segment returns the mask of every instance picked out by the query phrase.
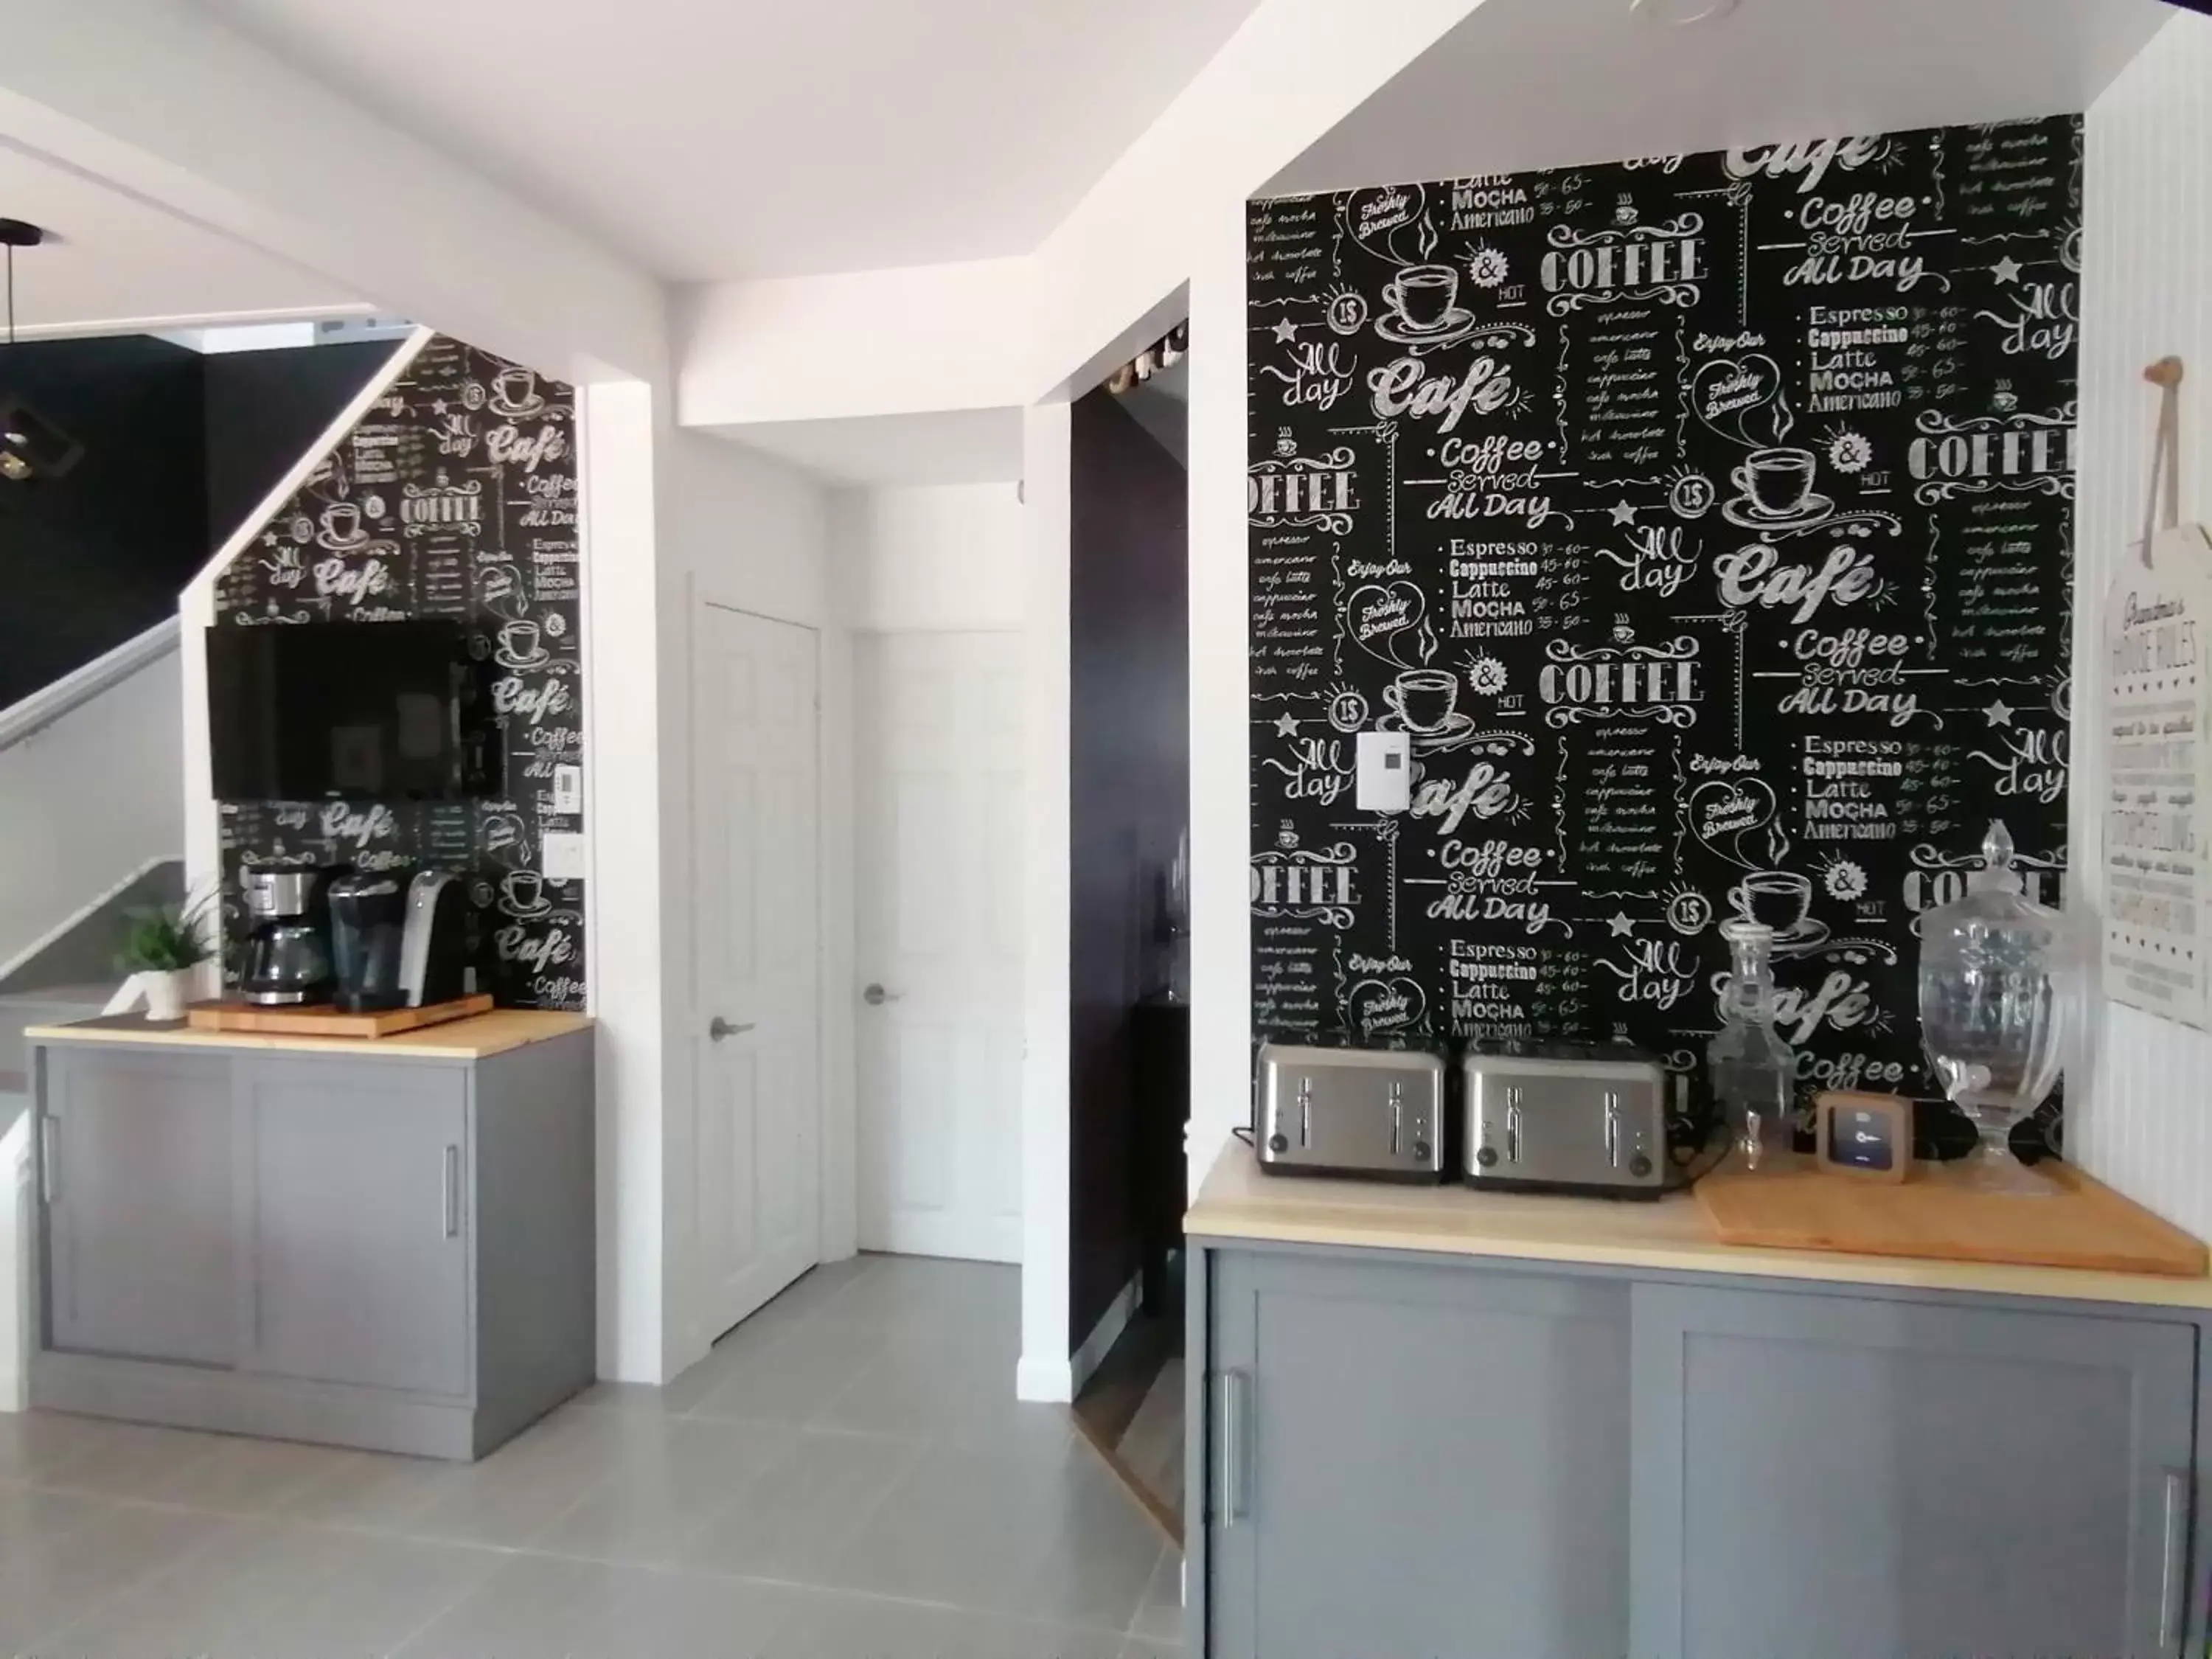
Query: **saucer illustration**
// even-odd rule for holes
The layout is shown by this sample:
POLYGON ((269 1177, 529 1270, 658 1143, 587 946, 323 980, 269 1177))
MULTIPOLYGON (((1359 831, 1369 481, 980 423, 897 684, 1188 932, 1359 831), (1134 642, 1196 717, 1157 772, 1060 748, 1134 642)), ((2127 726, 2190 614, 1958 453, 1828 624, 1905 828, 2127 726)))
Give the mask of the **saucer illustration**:
POLYGON ((544 412, 547 406, 547 400, 534 390, 520 403, 509 402, 499 391, 495 391, 489 398, 487 406, 489 411, 503 418, 516 420, 532 417, 544 412))
POLYGON ((1415 348, 1435 348, 1455 343, 1475 331, 1478 321, 1470 309, 1456 305, 1450 307, 1433 325, 1418 325, 1394 312, 1379 318, 1375 325, 1376 333, 1388 341, 1415 348))
POLYGON ((1747 529, 1775 531, 1787 532, 1812 527, 1827 520, 1834 514, 1836 504, 1831 497, 1814 491, 1795 509, 1778 514, 1765 508, 1747 496, 1733 496, 1722 504, 1723 515, 1731 523, 1747 529))
POLYGON ((553 910, 553 903, 541 896, 534 901, 526 902, 509 896, 502 897, 498 904, 501 913, 514 921, 529 921, 545 916, 553 910))
POLYGON ((1455 710, 1441 724, 1431 731, 1412 730, 1395 712, 1382 716, 1377 722, 1377 730, 1392 732, 1408 731, 1416 750, 1432 750, 1449 747, 1465 741, 1475 734, 1475 723, 1469 714, 1455 710))
POLYGON ((1816 918, 1808 916, 1791 927, 1775 934, 1771 947, 1772 955, 1778 958, 1806 955, 1820 948, 1828 939, 1831 931, 1828 926, 1816 918))
POLYGON ((541 644, 529 653, 520 653, 503 645, 496 648, 492 655, 496 666, 513 671, 524 671, 543 666, 550 660, 550 653, 541 644))
POLYGON ((314 536, 315 544, 327 550, 342 552, 360 550, 372 539, 369 530, 358 528, 349 535, 341 535, 325 528, 317 531, 314 536))

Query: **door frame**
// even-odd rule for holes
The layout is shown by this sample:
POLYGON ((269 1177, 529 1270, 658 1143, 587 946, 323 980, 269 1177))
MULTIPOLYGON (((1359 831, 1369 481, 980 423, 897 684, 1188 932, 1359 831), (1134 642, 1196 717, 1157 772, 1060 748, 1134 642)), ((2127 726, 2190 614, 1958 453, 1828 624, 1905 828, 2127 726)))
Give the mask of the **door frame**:
MULTIPOLYGON (((854 1255, 853 1194, 857 1176, 853 1139, 850 1048, 851 907, 850 648, 846 629, 770 611, 725 596, 714 582, 694 574, 684 583, 682 654, 684 839, 679 870, 684 894, 697 892, 701 830, 697 777, 699 613, 708 607, 811 634, 815 639, 817 1136, 817 1262, 854 1255)), ((683 896, 663 892, 663 914, 684 916, 675 949, 664 951, 664 1012, 665 1085, 660 1183, 663 1202, 664 1379, 671 1379, 704 1357, 720 1335, 700 1306, 695 1212, 688 1201, 674 1201, 697 1146, 701 1091, 696 1036, 708 1015, 698 990, 695 916, 683 896)))

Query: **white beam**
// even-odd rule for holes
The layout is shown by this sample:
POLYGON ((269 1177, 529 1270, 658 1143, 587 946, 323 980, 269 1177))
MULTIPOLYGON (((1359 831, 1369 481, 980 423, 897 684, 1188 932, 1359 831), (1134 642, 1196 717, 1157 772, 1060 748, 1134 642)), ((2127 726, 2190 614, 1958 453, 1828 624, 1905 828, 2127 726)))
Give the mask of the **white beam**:
POLYGON ((667 358, 663 292, 649 276, 449 160, 413 136, 377 119, 231 31, 168 0, 76 0, 9 7, 0 44, 0 137, 232 238, 286 258, 378 305, 552 374, 580 381, 621 375, 659 378, 667 358))

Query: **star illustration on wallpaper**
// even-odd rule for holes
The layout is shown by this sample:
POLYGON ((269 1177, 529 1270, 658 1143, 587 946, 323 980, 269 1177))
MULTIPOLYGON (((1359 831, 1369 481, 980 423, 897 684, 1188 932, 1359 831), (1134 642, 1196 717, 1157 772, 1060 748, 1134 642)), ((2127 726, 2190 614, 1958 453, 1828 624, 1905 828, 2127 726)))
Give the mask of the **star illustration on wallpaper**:
POLYGON ((1613 526, 1633 526, 1637 507, 1623 500, 1617 502, 1608 509, 1613 526))
POLYGON ((2021 263, 2008 254, 1990 269, 1996 283, 2005 284, 2018 281, 2023 270, 2021 263))
POLYGON ((1286 738, 1293 738, 1297 735, 1297 721, 1291 714, 1285 713, 1279 717, 1274 724, 1279 735, 1286 738))
POLYGON ((1278 321, 1273 327, 1274 337, 1279 342, 1287 343, 1295 340, 1297 325, 1287 319, 1284 319, 1278 321))
POLYGON ((1990 727, 2011 726, 2015 710, 2004 703, 2000 699, 1987 706, 1983 711, 1990 727))
POLYGON ((1623 913, 1617 912, 1607 922, 1613 937, 1631 936, 1634 922, 1623 913))

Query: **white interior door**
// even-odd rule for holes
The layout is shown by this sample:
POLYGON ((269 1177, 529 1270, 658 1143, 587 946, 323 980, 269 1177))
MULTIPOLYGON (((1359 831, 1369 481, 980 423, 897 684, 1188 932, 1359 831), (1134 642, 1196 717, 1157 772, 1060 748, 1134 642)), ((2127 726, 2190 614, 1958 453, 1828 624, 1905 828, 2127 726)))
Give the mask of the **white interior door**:
POLYGON ((820 1121, 818 962, 817 635, 811 630, 702 603, 694 617, 694 698, 696 958, 693 1045, 697 1086, 691 1169, 672 1173, 672 1185, 689 1178, 693 1223, 693 1339, 709 1340, 740 1322, 819 1259, 820 1121))
POLYGON ((859 1243, 866 1249, 1010 1261, 1020 1260, 1020 1080, 1022 1050, 1022 805, 1020 636, 1004 633, 861 634, 855 640, 856 961, 861 987, 858 1105, 859 1243))

